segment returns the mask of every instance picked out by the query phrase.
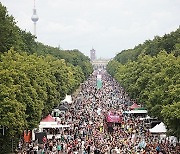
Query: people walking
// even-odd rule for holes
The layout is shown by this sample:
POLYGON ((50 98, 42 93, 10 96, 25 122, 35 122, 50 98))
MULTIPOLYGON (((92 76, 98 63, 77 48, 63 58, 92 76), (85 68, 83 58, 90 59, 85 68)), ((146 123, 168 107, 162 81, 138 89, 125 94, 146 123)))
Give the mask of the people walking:
POLYGON ((177 153, 180 149, 179 145, 174 146, 166 141, 162 143, 158 143, 161 141, 158 138, 149 134, 148 129, 144 125, 142 121, 140 121, 139 117, 135 117, 123 114, 127 109, 128 111, 128 106, 131 101, 129 97, 125 91, 105 70, 96 71, 81 85, 79 94, 73 98, 73 102, 71 105, 71 109, 64 115, 61 122, 72 126, 61 132, 61 139, 56 139, 56 143, 51 140, 47 140, 43 139, 43 142, 49 144, 46 144, 49 151, 60 154, 60 153, 77 154, 108 154, 112 153, 121 154, 134 154, 138 153, 145 154, 143 153, 152 154, 163 152, 173 154, 177 153), (109 113, 112 116, 120 117, 122 121, 115 123, 117 122, 108 123, 106 117, 109 113), (97 75, 102 75, 102 87, 100 88, 97 87, 97 75))

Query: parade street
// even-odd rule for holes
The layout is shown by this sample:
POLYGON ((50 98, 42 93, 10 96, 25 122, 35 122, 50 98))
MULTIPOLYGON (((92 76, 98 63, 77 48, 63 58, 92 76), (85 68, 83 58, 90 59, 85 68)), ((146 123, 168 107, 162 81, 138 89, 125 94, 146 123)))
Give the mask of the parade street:
MULTIPOLYGON (((58 154, 62 153, 73 154, 79 153, 80 154, 111 154, 115 153, 124 154, 134 154, 138 153, 145 154, 154 154, 158 152, 176 154, 179 148, 175 143, 171 143, 165 138, 160 138, 159 135, 152 135, 149 131, 144 122, 145 121, 139 120, 144 116, 138 115, 131 116, 123 112, 129 110, 129 106, 133 104, 124 90, 114 79, 109 76, 105 70, 101 70, 99 71, 95 71, 91 77, 81 85, 79 93, 73 98, 73 102, 70 106, 69 110, 63 115, 59 115, 60 119, 60 123, 64 125, 70 125, 70 127, 66 129, 60 130, 44 129, 48 135, 53 132, 55 138, 51 139, 45 140, 41 148, 34 144, 33 143, 31 147, 32 151, 38 151, 43 153, 52 154, 58 154), (61 138, 57 138, 58 134, 60 134, 61 138)), ((30 153, 31 150, 27 151, 30 153)))

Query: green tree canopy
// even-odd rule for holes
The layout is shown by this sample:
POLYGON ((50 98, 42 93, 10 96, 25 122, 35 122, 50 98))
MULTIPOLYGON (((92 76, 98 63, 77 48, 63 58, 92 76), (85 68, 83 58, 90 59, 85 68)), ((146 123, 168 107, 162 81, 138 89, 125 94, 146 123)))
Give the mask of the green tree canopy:
MULTIPOLYGON (((145 55, 143 54, 138 57, 136 61, 129 61, 123 65, 114 60, 110 62, 107 67, 108 71, 125 89, 128 93, 131 98, 136 100, 143 105, 148 109, 150 115, 158 118, 169 123, 168 121, 171 115, 164 117, 165 111, 164 106, 168 106, 174 103, 178 103, 180 99, 180 94, 179 96, 180 90, 180 56, 176 57, 173 53, 169 54, 163 50, 155 56, 145 55)), ((176 132, 180 126, 176 123, 175 125, 171 127, 172 131, 176 132)))
POLYGON ((155 56, 160 52, 163 50, 164 50, 168 53, 172 53, 176 56, 179 56, 180 50, 180 28, 179 28, 174 32, 169 33, 171 34, 165 34, 165 35, 161 37, 157 36, 155 36, 153 40, 147 40, 142 44, 140 44, 136 46, 132 49, 124 50, 120 52, 120 53, 116 55, 114 59, 123 64, 127 63, 130 59, 130 61, 135 61, 137 60, 139 55, 144 54, 148 55, 155 56))

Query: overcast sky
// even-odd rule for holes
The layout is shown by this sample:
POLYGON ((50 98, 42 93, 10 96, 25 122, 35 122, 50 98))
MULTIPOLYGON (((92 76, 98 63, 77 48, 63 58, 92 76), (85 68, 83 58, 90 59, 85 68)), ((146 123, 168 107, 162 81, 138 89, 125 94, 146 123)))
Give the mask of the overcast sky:
MULTIPOLYGON (((36 0, 36 7, 39 20, 37 23, 37 40, 45 44, 57 47, 59 45, 64 49, 78 49, 85 54, 89 56, 90 50, 93 47, 96 51, 97 57, 108 58, 112 58, 119 52, 124 49, 132 48, 148 39, 152 39, 156 34, 161 36, 177 29, 180 24, 180 0, 36 0)), ((1 0, 2 4, 6 6, 10 14, 14 16, 18 25, 21 29, 33 32, 33 23, 31 19, 34 0, 1 0)))

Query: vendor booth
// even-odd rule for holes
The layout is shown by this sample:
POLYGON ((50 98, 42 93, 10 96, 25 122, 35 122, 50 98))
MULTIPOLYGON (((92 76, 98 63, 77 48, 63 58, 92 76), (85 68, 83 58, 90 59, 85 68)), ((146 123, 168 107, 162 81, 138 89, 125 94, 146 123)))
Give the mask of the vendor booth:
POLYGON ((148 130, 152 133, 160 134, 168 132, 167 131, 166 127, 162 121, 161 123, 156 125, 156 126, 151 129, 148 130))
POLYGON ((148 113, 147 110, 132 110, 130 111, 124 111, 124 113, 129 114, 147 114, 148 113))
POLYGON ((42 120, 41 121, 39 127, 39 132, 45 132, 47 135, 47 139, 52 139, 53 136, 55 136, 55 138, 60 138, 61 136, 61 132, 65 129, 69 128, 71 126, 69 125, 65 125, 59 124, 58 120, 57 120, 50 115, 47 116, 47 117, 42 120))

